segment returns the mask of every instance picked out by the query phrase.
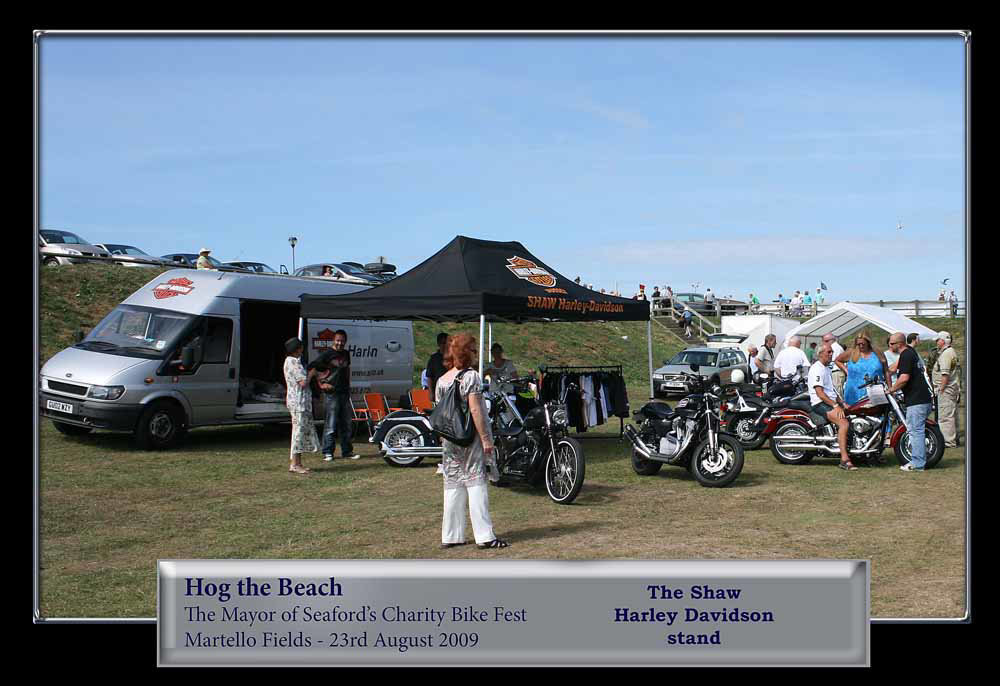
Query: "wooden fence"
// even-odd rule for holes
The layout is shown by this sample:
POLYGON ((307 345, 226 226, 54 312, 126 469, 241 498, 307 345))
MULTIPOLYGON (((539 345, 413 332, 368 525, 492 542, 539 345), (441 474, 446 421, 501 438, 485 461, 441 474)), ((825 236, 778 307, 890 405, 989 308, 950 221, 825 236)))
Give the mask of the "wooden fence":
MULTIPOLYGON (((858 304, 873 305, 890 309, 910 317, 966 317, 966 301, 960 300, 956 303, 954 313, 949 303, 936 300, 905 300, 895 301, 881 300, 879 301, 851 301, 858 304)), ((803 306, 796 312, 791 306, 777 303, 763 303, 751 307, 749 311, 740 313, 749 314, 770 314, 787 317, 808 318, 828 310, 832 304, 803 306)), ((673 316, 673 311, 668 298, 654 298, 651 302, 653 316, 673 316)), ((692 310, 698 319, 704 320, 703 316, 692 310)), ((727 307, 723 306, 721 315, 730 314, 726 312, 727 307)))

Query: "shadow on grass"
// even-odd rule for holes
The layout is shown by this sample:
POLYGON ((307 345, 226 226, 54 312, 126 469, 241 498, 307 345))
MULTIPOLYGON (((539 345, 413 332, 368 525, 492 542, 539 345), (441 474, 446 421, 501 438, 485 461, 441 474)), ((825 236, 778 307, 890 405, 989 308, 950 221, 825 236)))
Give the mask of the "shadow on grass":
MULTIPOLYGON (((579 505, 596 505, 612 503, 620 499, 615 493, 623 489, 623 487, 611 486, 600 484, 590 484, 585 481, 580 492, 573 502, 562 505, 552 502, 553 507, 573 507, 579 505)), ((525 496, 551 500, 544 485, 536 487, 522 483, 504 485, 502 488, 525 496)))
POLYGON ((524 542, 534 540, 540 540, 551 537, 591 531, 609 526, 607 523, 595 521, 587 522, 560 524, 548 526, 506 530, 497 534, 512 542, 524 542))

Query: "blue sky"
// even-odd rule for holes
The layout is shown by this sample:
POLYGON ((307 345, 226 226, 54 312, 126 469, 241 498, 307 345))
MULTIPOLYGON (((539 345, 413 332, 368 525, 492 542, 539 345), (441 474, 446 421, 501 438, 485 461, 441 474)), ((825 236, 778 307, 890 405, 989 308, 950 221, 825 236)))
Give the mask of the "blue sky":
POLYGON ((291 265, 290 235, 297 235, 296 265, 322 261, 371 261, 383 254, 402 271, 422 261, 457 235, 519 241, 564 275, 632 295, 639 282, 689 290, 693 283, 742 298, 752 290, 764 300, 827 283, 827 301, 933 298, 945 276, 964 300, 965 127, 964 122, 965 43, 961 37, 489 37, 102 37, 49 34, 40 39, 41 226, 71 230, 91 241, 131 243, 155 255, 212 247, 214 257, 291 265))

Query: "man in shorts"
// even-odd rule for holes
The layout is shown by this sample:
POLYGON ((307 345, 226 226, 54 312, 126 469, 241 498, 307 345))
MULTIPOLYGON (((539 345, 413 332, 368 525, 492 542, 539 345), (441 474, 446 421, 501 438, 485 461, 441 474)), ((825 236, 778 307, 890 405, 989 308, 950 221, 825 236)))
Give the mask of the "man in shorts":
POLYGON ((833 350, 829 344, 825 343, 817 351, 817 359, 809 369, 808 376, 809 394, 813 412, 826 417, 831 423, 836 425, 838 429, 838 440, 840 452, 840 468, 849 471, 858 470, 849 459, 847 448, 848 422, 844 413, 842 400, 835 390, 829 365, 833 357, 833 350))

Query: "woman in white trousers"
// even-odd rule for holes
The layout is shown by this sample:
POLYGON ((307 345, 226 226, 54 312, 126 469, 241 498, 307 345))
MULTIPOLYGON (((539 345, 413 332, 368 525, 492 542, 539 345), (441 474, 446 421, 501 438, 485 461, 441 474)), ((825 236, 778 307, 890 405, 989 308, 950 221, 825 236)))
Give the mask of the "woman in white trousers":
POLYGON ((460 334, 450 338, 443 362, 450 370, 437 380, 434 398, 438 403, 458 379, 461 402, 469 408, 478 435, 469 446, 460 446, 443 439, 444 507, 442 526, 442 548, 448 548, 465 544, 465 511, 467 505, 477 546, 482 549, 505 548, 510 544, 495 535, 489 512, 488 491, 488 467, 494 460, 494 443, 482 395, 481 377, 472 367, 476 360, 476 339, 466 334, 460 334))

